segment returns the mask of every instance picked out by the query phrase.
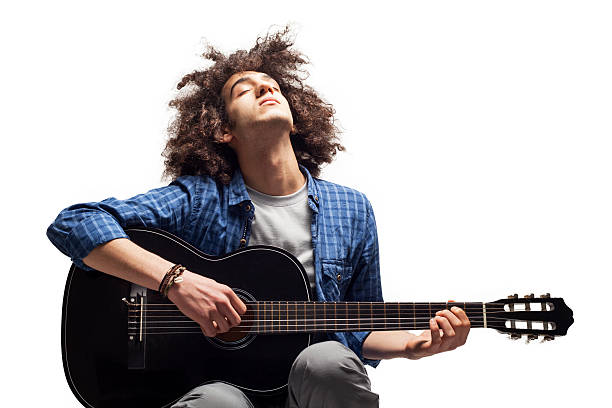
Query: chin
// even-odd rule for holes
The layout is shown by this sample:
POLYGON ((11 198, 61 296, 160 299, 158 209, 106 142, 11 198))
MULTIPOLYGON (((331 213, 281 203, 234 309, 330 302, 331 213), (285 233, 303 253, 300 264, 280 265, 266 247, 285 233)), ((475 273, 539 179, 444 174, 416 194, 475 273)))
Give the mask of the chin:
POLYGON ((293 125, 293 121, 291 117, 287 117, 287 115, 283 113, 269 112, 271 113, 262 118, 254 123, 253 127, 264 129, 275 130, 281 129, 283 130, 290 131, 293 125))

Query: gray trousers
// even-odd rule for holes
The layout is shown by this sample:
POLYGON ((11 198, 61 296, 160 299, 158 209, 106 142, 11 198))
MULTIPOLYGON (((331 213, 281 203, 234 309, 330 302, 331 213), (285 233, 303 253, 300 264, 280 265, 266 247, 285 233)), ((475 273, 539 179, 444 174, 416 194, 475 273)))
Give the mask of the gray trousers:
POLYGON ((171 407, 174 408, 303 408, 360 407, 364 408, 378 407, 378 394, 371 392, 370 382, 365 367, 353 351, 336 341, 327 341, 312 345, 302 351, 293 363, 289 376, 287 393, 279 397, 263 399, 248 398, 241 390, 228 384, 219 382, 202 385, 192 390, 171 407))

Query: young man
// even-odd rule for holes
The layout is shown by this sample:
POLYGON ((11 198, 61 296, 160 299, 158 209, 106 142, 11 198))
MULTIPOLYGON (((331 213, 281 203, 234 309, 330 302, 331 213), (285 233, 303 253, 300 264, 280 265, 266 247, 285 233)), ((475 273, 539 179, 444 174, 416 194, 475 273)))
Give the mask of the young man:
MULTIPOLYGON (((260 39, 250 51, 238 51, 227 58, 212 48, 204 55, 216 63, 209 68, 186 75, 178 86, 192 88, 170 103, 179 110, 166 151, 166 173, 176 178, 170 185, 126 200, 107 199, 101 202, 76 205, 63 210, 47 232, 51 241, 81 267, 95 269, 155 290, 174 264, 139 247, 128 239, 123 229, 132 226, 162 228, 186 240, 206 253, 220 255, 247 245, 264 244, 283 247, 296 256, 304 265, 317 298, 324 301, 381 301, 377 233, 372 207, 364 195, 354 190, 317 179, 321 164, 331 161, 337 150, 344 149, 336 140, 332 107, 322 101, 312 89, 302 84, 298 69, 306 60, 293 49, 286 30, 260 39)), ((294 362, 289 378, 288 393, 279 399, 251 400, 237 388, 223 383, 208 384, 194 389, 173 406, 177 407, 238 407, 265 406, 312 407, 369 407, 378 405, 378 395, 371 391, 364 363, 376 366, 380 359, 402 357, 414 359, 453 349, 464 343, 469 331, 469 320, 460 308, 438 312, 430 322, 430 330, 416 336, 404 331, 333 333, 303 351, 294 362)), ((168 297, 187 316, 199 324, 205 336, 214 336, 238 325, 246 307, 229 287, 186 270, 182 281, 169 288, 168 297)))

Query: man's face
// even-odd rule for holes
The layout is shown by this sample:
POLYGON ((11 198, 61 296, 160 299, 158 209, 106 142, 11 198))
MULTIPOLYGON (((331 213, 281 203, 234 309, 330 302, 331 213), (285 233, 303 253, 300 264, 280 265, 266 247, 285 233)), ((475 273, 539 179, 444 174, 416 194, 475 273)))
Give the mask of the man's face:
POLYGON ((278 83, 272 78, 264 73, 252 71, 247 71, 233 74, 226 82, 222 90, 222 96, 225 102, 226 110, 232 126, 229 132, 236 136, 246 135, 251 131, 261 132, 282 130, 290 131, 293 125, 293 120, 288 102, 281 93, 278 83))

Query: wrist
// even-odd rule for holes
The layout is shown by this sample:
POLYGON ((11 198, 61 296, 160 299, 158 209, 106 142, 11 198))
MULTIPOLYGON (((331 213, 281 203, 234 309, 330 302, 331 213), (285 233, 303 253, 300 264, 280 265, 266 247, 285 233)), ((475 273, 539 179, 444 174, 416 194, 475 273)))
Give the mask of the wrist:
POLYGON ((186 269, 185 267, 179 264, 176 264, 170 268, 163 278, 159 286, 158 291, 161 293, 162 297, 167 297, 170 290, 174 285, 178 284, 183 281, 183 274, 186 269))

